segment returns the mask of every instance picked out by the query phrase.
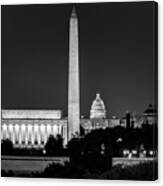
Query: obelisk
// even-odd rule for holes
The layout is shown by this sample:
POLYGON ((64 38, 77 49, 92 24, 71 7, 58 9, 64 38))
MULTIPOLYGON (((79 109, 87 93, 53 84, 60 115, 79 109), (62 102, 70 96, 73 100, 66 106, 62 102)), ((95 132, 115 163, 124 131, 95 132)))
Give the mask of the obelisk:
POLYGON ((80 104, 79 91, 80 93, 79 86, 79 55, 78 36, 78 20, 76 12, 75 7, 73 7, 70 19, 69 28, 69 70, 68 75, 69 73, 68 84, 68 142, 74 135, 79 134, 80 130, 80 104))

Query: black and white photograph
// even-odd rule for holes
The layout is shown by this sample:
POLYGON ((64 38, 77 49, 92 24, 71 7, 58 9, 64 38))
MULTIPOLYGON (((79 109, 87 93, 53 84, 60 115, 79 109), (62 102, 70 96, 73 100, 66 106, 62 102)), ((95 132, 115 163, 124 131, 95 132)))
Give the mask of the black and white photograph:
POLYGON ((21 4, 1 5, 1 177, 80 179, 113 180, 132 180, 153 181, 158 179, 158 9, 158 4, 154 1, 110 2, 77 3, 21 4))

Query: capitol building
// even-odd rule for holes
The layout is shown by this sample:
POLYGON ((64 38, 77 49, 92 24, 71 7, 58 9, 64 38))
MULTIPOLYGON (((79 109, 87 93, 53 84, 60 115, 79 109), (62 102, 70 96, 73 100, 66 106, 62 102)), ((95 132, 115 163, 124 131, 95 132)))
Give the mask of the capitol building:
MULTIPOLYGON (((10 139, 15 147, 20 148, 43 148, 46 143, 49 136, 53 135, 55 138, 58 134, 62 136, 64 145, 66 145, 68 141, 68 122, 67 118, 63 118, 61 110, 20 110, 11 109, 9 110, 3 109, 1 112, 1 139, 10 139)), ((93 101, 91 106, 89 118, 80 118, 80 125, 83 129, 85 134, 86 134, 96 129, 101 129, 112 128, 118 126, 127 127, 126 118, 120 118, 113 117, 109 119, 106 116, 106 109, 103 101, 101 98, 99 93, 97 92, 96 97, 93 101)), ((141 124, 148 121, 150 125, 156 123, 156 113, 154 113, 150 106, 144 113, 144 116, 139 119, 135 118, 134 122, 134 127, 141 127, 141 124)), ((131 117, 131 123, 133 120, 131 117)))
MULTIPOLYGON (((2 139, 10 139, 15 147, 26 148, 43 148, 47 141, 49 135, 57 136, 58 134, 62 136, 65 146, 68 141, 68 122, 67 118, 63 118, 61 110, 23 110, 3 109, 1 112, 2 123, 1 126, 2 127, 1 132, 2 139)), ((102 129, 108 128, 108 121, 106 118, 106 113, 105 106, 103 101, 100 97, 100 95, 98 92, 95 99, 92 104, 90 112, 90 119, 80 119, 80 126, 84 129, 85 133, 89 132, 94 129, 104 128, 102 129)))
MULTIPOLYGON (((79 60, 79 45, 78 40, 79 36, 78 29, 78 19, 77 14, 75 8, 73 8, 70 18, 69 23, 69 51, 68 90, 68 113, 65 119, 62 114, 62 110, 44 109, 35 110, 27 109, 1 109, 1 140, 10 139, 15 147, 20 148, 43 148, 46 143, 48 138, 50 135, 57 136, 58 134, 62 136, 64 145, 66 145, 69 140, 80 133, 80 128, 84 129, 84 134, 86 134, 93 130, 97 129, 101 129, 112 128, 118 126, 127 127, 127 122, 126 118, 120 119, 116 117, 107 118, 108 114, 104 102, 101 97, 101 96, 98 92, 94 99, 90 108, 90 114, 88 118, 81 117, 80 112, 80 101, 79 60)), ((149 118, 151 122, 155 122, 156 114, 157 113, 153 113, 153 109, 149 108, 147 113, 145 113, 145 121, 148 122, 149 118)), ((134 121, 135 126, 139 128, 144 121, 142 117, 138 119, 136 118, 130 118, 128 119, 134 121)))

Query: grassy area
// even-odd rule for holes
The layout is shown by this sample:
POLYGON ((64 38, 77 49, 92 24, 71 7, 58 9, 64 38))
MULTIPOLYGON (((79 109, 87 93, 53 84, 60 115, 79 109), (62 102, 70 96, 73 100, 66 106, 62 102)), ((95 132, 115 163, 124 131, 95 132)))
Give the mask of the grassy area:
MULTIPOLYGON (((19 174, 20 177, 33 177, 54 178, 59 178, 86 179, 91 179, 120 180, 156 180, 158 176, 158 166, 157 162, 142 163, 137 165, 124 167, 123 165, 118 165, 109 170, 101 171, 102 170, 96 171, 91 171, 87 169, 83 169, 81 166, 72 167, 70 163, 67 162, 65 165, 56 164, 54 163, 50 165, 41 173, 22 174, 22 175, 19 174)), ((10 171, 8 172, 2 171, 2 176, 9 176, 13 177, 18 176, 14 172, 10 171)))

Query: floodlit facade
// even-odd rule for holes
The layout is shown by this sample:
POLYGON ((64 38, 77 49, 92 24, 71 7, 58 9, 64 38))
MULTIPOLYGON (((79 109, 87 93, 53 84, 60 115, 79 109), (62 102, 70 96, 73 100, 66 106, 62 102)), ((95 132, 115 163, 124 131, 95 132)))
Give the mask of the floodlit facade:
POLYGON ((98 94, 97 92, 96 97, 92 104, 90 112, 90 119, 96 118, 100 119, 98 118, 105 119, 106 117, 106 112, 104 103, 102 99, 101 98, 99 92, 98 94))
POLYGON ((79 134, 80 128, 80 101, 79 94, 80 90, 79 83, 79 53, 78 34, 78 21, 77 14, 74 6, 70 17, 69 30, 69 59, 68 86, 68 131, 68 139, 70 140, 74 135, 79 134))
POLYGON ((150 104, 146 110, 145 109, 143 116, 144 114, 144 121, 142 121, 146 124, 153 125, 151 124, 156 124, 157 122, 157 112, 155 108, 154 110, 154 107, 150 104))
MULTIPOLYGON (((6 139, 10 139, 15 147, 22 148, 43 148, 45 145, 49 136, 53 135, 55 138, 58 134, 62 136, 64 145, 65 145, 69 142, 68 133, 68 128, 69 126, 68 119, 62 117, 62 111, 60 110, 12 110, 14 109, 6 110, 5 109, 1 111, 1 139, 5 140, 6 139)), ((112 128, 119 126, 123 127, 127 127, 126 121, 125 117, 121 119, 114 116, 108 119, 105 114, 106 114, 104 103, 100 97, 101 107, 98 99, 96 101, 97 95, 91 107, 90 114, 90 118, 80 118, 80 125, 84 132, 85 135, 93 130, 112 128), (91 117, 92 112, 93 110, 94 117, 91 117), (101 117, 105 115, 105 118, 101 117)), ((140 116, 132 116, 130 119, 131 127, 137 128, 141 128, 142 124, 146 124, 153 125, 157 123, 157 116, 156 112, 152 109, 152 110, 148 107, 146 111, 140 116), (133 121, 133 126, 132 124, 133 121)))
POLYGON ((50 135, 57 136, 58 134, 62 136, 64 144, 67 144, 67 121, 66 119, 62 119, 62 114, 61 110, 2 110, 1 116, 2 120, 1 125, 1 138, 4 139, 10 139, 15 147, 26 148, 43 148, 46 143, 49 136, 50 135))

